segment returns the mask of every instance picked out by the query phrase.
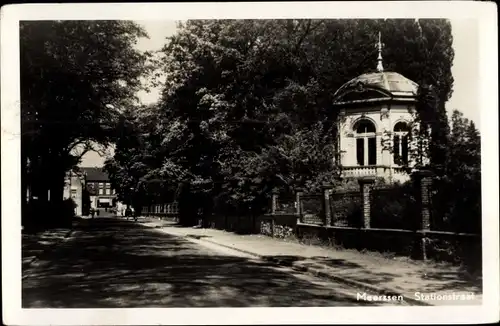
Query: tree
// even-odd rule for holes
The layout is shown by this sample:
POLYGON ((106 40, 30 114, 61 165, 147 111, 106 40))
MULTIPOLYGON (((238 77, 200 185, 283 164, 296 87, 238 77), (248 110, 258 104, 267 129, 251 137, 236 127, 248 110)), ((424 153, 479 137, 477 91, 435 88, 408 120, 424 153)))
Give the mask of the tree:
POLYGON ((466 119, 460 111, 454 109, 450 123, 450 132, 448 141, 449 147, 447 160, 444 165, 445 175, 435 181, 432 201, 433 213, 433 228, 459 232, 481 233, 481 176, 480 153, 480 135, 473 122, 466 119))
POLYGON ((447 185, 446 189, 450 200, 446 203, 449 207, 448 214, 444 215, 445 219, 450 223, 455 230, 466 232, 481 232, 481 165, 480 142, 480 135, 473 122, 463 117, 463 114, 457 110, 453 110, 451 121, 450 150, 450 156, 447 168, 448 174, 447 185))
POLYGON ((452 93, 453 79, 451 68, 454 56, 452 45, 453 41, 450 22, 446 20, 426 19, 419 19, 414 21, 412 29, 416 42, 415 49, 416 55, 422 58, 420 67, 414 69, 418 63, 414 63, 405 69, 412 69, 405 75, 419 84, 418 102, 415 114, 415 123, 417 143, 415 156, 417 163, 417 168, 424 168, 432 170, 439 180, 447 173, 445 168, 449 153, 448 137, 450 132, 445 105, 452 93))
POLYGON ((399 72, 411 79, 432 85, 436 91, 437 104, 427 106, 434 117, 443 100, 450 96, 453 81, 450 68, 453 56, 450 24, 444 20, 357 20, 202 20, 190 21, 180 25, 177 33, 169 39, 163 50, 164 58, 162 69, 167 77, 156 117, 162 150, 155 153, 154 165, 146 164, 150 169, 150 173, 172 185, 180 183, 190 185, 190 192, 205 194, 232 211, 255 213, 261 211, 267 204, 272 189, 277 187, 287 192, 299 186, 314 190, 324 181, 332 181, 337 174, 337 168, 333 162, 334 155, 337 111, 332 102, 335 91, 350 79, 375 70, 378 32, 382 32, 384 43, 384 62, 386 69, 399 72))
MULTIPOLYGON (((123 202, 134 207, 137 211, 142 204, 148 203, 151 191, 147 191, 147 180, 159 166, 155 162, 155 151, 161 150, 161 146, 155 141, 156 133, 155 134, 156 123, 153 117, 155 108, 154 106, 137 106, 123 111, 120 117, 120 121, 117 128, 119 135, 115 144, 115 153, 114 157, 106 160, 105 164, 105 168, 109 175, 112 184, 117 193, 118 199, 123 202)), ((160 191, 155 189, 158 195, 160 195, 160 191)))
MULTIPOLYGON (((64 174, 77 163, 86 150, 90 149, 92 142, 107 144, 113 139, 119 110, 134 103, 134 93, 142 87, 139 78, 150 69, 147 61, 148 55, 135 50, 133 46, 139 37, 147 36, 141 28, 133 23, 124 21, 25 21, 20 23, 21 82, 22 144, 22 163, 28 173, 23 174, 24 183, 41 202, 48 202, 50 193, 50 202, 57 206, 62 200, 64 174), (74 148, 84 145, 84 150, 74 157, 74 148)), ((52 214, 43 214, 47 216, 55 216, 59 209, 54 208, 52 214)))

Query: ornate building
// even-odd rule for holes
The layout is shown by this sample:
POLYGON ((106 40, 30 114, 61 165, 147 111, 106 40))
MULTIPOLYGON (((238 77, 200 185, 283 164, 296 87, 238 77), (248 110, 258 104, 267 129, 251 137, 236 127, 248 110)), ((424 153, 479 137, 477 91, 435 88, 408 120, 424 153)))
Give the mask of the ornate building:
POLYGON ((363 74, 351 80, 338 89, 334 96, 334 105, 338 107, 340 113, 338 123, 338 151, 343 177, 352 178, 370 176, 383 178, 390 182, 397 181, 404 181, 409 179, 406 167, 411 167, 409 133, 417 98, 418 85, 414 82, 398 73, 384 71, 382 60, 382 46, 379 33, 377 72, 363 74))

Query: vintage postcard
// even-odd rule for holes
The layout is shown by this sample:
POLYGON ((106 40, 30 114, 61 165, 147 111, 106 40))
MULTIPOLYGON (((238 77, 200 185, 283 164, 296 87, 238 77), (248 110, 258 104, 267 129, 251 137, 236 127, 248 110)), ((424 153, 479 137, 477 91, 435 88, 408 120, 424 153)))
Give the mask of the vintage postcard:
POLYGON ((12 325, 266 324, 407 323, 478 323, 499 321, 497 13, 492 2, 324 2, 41 4, 3 6, 1 11, 2 135, 2 259, 4 324, 12 325))

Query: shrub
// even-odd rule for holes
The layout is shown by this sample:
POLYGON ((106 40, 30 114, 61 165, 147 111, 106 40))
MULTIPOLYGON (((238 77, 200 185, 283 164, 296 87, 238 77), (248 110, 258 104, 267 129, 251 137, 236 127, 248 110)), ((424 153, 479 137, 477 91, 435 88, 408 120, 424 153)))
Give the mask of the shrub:
POLYGON ((74 217, 76 212, 75 211, 77 205, 72 198, 64 199, 61 205, 61 212, 62 212, 61 216, 66 217, 74 217))
POLYGON ((374 188, 371 192, 371 227, 377 228, 416 230, 419 226, 419 215, 420 211, 417 200, 417 190, 411 182, 403 184, 396 184, 390 187, 382 188, 374 188))
POLYGON ((332 224, 336 226, 362 227, 362 201, 361 196, 359 190, 354 192, 347 192, 337 193, 333 194, 330 198, 331 209, 332 213, 332 224))

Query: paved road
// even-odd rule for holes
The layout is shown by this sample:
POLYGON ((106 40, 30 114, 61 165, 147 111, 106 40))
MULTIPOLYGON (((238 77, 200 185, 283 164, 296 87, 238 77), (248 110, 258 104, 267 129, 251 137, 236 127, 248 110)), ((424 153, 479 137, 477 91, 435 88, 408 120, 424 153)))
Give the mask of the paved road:
POLYGON ((360 302, 355 298, 359 290, 337 283, 323 280, 298 273, 286 268, 276 266, 227 249, 195 243, 187 239, 170 236, 135 223, 114 218, 97 218, 83 221, 69 240, 64 242, 23 271, 22 302, 24 308, 74 308, 191 307, 328 306, 376 305, 371 302, 360 302))

